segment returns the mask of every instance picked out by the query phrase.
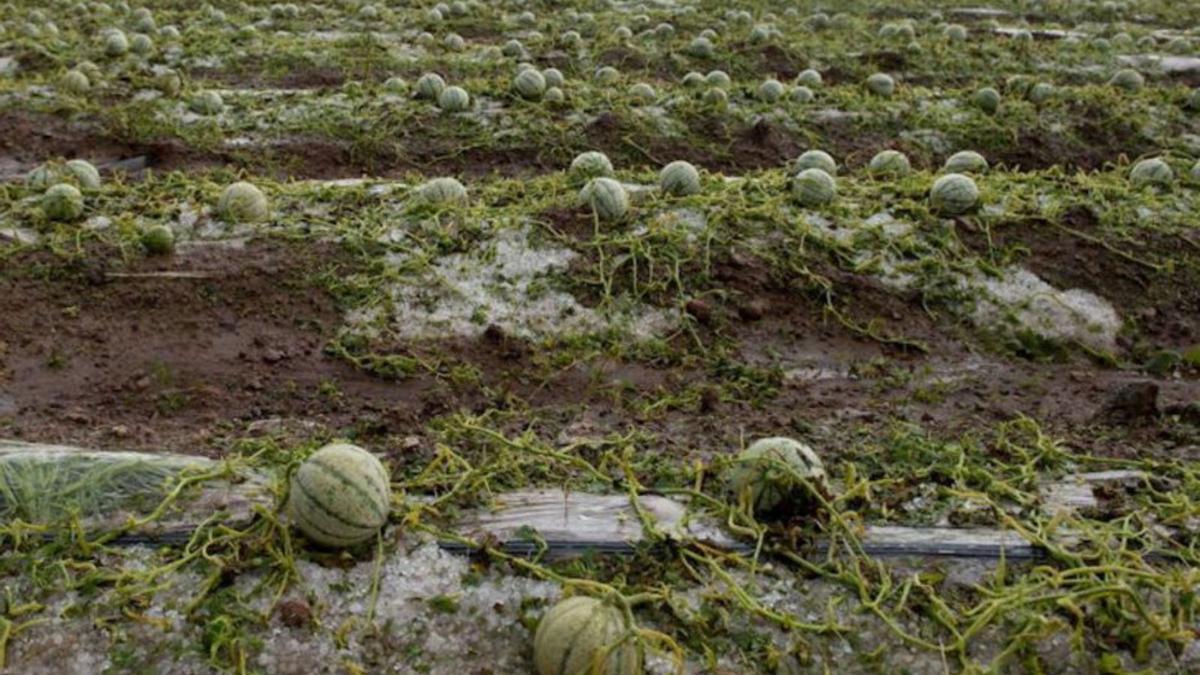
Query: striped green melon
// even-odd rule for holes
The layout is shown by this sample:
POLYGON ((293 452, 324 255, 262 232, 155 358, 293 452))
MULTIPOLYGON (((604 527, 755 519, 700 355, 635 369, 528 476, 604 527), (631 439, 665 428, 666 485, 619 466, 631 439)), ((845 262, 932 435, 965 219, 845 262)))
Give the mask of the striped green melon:
POLYGON ((42 196, 41 205, 44 213, 49 219, 57 221, 72 221, 78 219, 84 211, 84 198, 78 189, 72 185, 64 183, 60 183, 49 188, 42 196))
POLYGON ((593 179, 586 184, 580 194, 581 201, 592 209, 601 220, 612 221, 622 219, 629 210, 629 197, 622 184, 614 179, 603 177, 593 179))
POLYGON ((810 168, 802 171, 793 178, 792 185, 792 192, 799 202, 806 206, 817 206, 826 204, 832 201, 836 195, 836 181, 825 171, 818 168, 810 168))
POLYGON ((773 437, 758 440, 740 453, 729 474, 729 484, 736 498, 746 497, 755 513, 766 513, 785 505, 803 506, 811 495, 799 477, 809 481, 815 487, 824 489, 826 485, 826 474, 821 460, 809 446, 785 437, 773 437))
POLYGON ((292 478, 288 510, 294 523, 312 542, 331 547, 345 547, 361 543, 375 536, 388 519, 390 499, 389 474, 380 461, 363 449, 350 444, 337 443, 324 446, 303 462, 292 478))
POLYGON ((1109 81, 1110 85, 1131 93, 1139 91, 1143 88, 1145 81, 1144 77, 1138 72, 1132 69, 1122 69, 1115 73, 1109 81))
POLYGON ((896 86, 894 79, 890 76, 884 73, 876 73, 867 78, 866 83, 866 87, 870 93, 882 97, 890 97, 894 94, 896 86))
POLYGON ((793 169, 799 172, 811 168, 815 168, 820 169, 831 175, 836 175, 838 168, 837 164, 831 155, 821 150, 813 149, 805 152, 800 155, 795 162, 793 169))
POLYGON ((882 175, 903 176, 909 174, 911 170, 911 164, 909 160, 903 153, 893 150, 883 150, 874 156, 867 167, 871 174, 882 175))
POLYGON ((234 223, 247 223, 260 222, 266 220, 270 217, 270 209, 268 200, 262 191, 252 184, 244 181, 239 181, 227 187, 223 192, 218 203, 217 211, 222 219, 234 223))
POLYGON ((521 72, 514 78, 512 88, 520 96, 527 99, 534 100, 541 98, 545 91, 547 86, 546 79, 541 72, 531 68, 521 72))
POLYGON ((1153 158, 1138 161, 1130 171, 1130 180, 1135 186, 1154 185, 1169 185, 1174 179, 1174 173, 1169 164, 1159 158, 1153 158))
POLYGON ((757 95, 760 100, 766 102, 777 102, 785 95, 785 89, 782 83, 774 79, 768 79, 761 84, 757 91, 757 95))
POLYGON ((628 624, 622 611, 614 606, 592 597, 576 596, 561 601, 546 613, 539 624, 534 640, 534 659, 538 675, 637 675, 643 672, 643 652, 633 633, 634 627, 628 624))
POLYGON ((935 212, 945 215, 960 215, 969 211, 977 205, 980 196, 978 188, 972 179, 964 175, 952 173, 941 177, 934 183, 930 194, 931 206, 935 212))
POLYGON ((795 80, 795 84, 807 87, 811 89, 819 87, 823 84, 823 79, 821 74, 815 69, 807 69, 799 74, 795 80))
POLYGON ((470 106, 470 97, 466 90, 457 86, 449 86, 442 90, 438 97, 438 107, 447 112, 462 112, 468 110, 470 106))
POLYGON ((680 160, 669 163, 660 171, 660 186, 664 192, 678 196, 684 196, 698 193, 701 189, 699 173, 693 165, 685 161, 680 160))
POLYGON ((591 178, 612 175, 614 170, 611 161, 604 153, 597 151, 586 151, 575 157, 570 164, 569 173, 573 176, 579 178, 591 178))
POLYGON ((1001 97, 998 91, 991 87, 980 88, 974 95, 973 100, 976 107, 988 114, 993 114, 997 112, 1001 102, 1001 97))
POLYGON ((989 167, 987 160, 980 154, 973 151, 965 150, 953 154, 947 159, 942 168, 943 172, 948 173, 983 173, 987 171, 989 167))
POLYGON ((416 87, 417 97, 429 100, 437 100, 446 87, 445 81, 438 73, 425 73, 417 80, 416 87))

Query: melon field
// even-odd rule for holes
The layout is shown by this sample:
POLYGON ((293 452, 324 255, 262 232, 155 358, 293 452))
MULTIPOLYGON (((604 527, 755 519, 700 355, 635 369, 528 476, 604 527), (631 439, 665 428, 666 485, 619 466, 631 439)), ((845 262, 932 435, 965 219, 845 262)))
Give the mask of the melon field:
POLYGON ((376 674, 1200 673, 1200 4, 1183 0, 725 0, 313 0, 0 0, 0 674, 376 674))

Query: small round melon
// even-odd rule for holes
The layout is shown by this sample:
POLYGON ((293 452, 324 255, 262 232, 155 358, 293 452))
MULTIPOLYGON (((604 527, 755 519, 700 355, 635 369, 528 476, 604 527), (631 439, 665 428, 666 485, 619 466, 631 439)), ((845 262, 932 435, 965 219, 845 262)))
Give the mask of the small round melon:
POLYGON ((610 221, 621 220, 629 210, 629 198, 627 192, 621 183, 611 178, 603 177, 597 177, 588 182, 580 192, 581 201, 592 208, 593 212, 602 220, 610 221))
POLYGON ((408 83, 404 78, 397 76, 390 76, 382 85, 383 90, 391 94, 404 95, 408 90, 408 83))
POLYGON ((729 484, 736 498, 746 494, 754 513, 767 513, 783 506, 799 506, 806 503, 811 496, 800 479, 806 480, 819 489, 827 489, 827 479, 823 464, 812 448, 791 438, 776 437, 759 439, 739 454, 729 473, 729 484))
POLYGON ((1144 78, 1138 71, 1131 69, 1123 69, 1116 72, 1109 81, 1110 85, 1131 93, 1141 90, 1145 82, 1144 78))
POLYGON ((715 54, 715 47, 710 39, 703 37, 695 37, 689 44, 687 48, 687 52, 690 56, 701 59, 705 59, 712 58, 715 54))
POLYGON ((177 71, 168 69, 155 76, 154 81, 154 87, 167 96, 176 96, 182 89, 182 80, 177 71))
POLYGON ((464 185, 456 179, 451 177, 439 177, 431 180, 422 185, 418 190, 418 196, 424 202, 431 205, 461 205, 468 202, 468 192, 464 185))
POLYGON ((596 70, 594 77, 595 82, 602 85, 608 85, 617 82, 620 78, 620 72, 615 68, 611 66, 604 66, 596 70))
POLYGON ((249 182, 240 181, 228 186, 223 192, 218 203, 217 211, 221 218, 231 223, 251 223, 265 221, 269 216, 269 206, 267 198, 261 190, 249 182))
POLYGON ((716 87, 711 87, 703 94, 703 101, 708 104, 716 108, 724 108, 728 102, 728 94, 724 89, 716 87))
POLYGON ((31 170, 26 176, 25 181, 26 185, 32 188, 40 190, 45 190, 62 181, 62 172, 56 162, 47 162, 31 170))
POLYGON ((391 493, 388 471, 378 459, 363 449, 353 445, 337 443, 324 446, 303 462, 292 477, 289 499, 289 514, 298 528, 312 541, 328 547, 349 547, 373 538, 386 522, 389 514, 391 493))
POLYGON ((550 104, 564 103, 566 97, 562 89, 558 87, 548 87, 543 96, 543 102, 550 104))
POLYGON ((703 86, 705 83, 705 77, 700 73, 695 71, 691 71, 684 76, 681 82, 685 87, 694 89, 703 86))
POLYGON ((891 76, 884 73, 877 73, 870 76, 866 81, 866 86, 869 92, 877 96, 884 97, 891 97, 895 91, 895 81, 891 76))
POLYGON ((81 96, 85 94, 90 90, 91 84, 88 78, 83 72, 74 69, 66 72, 59 80, 59 86, 63 91, 76 96, 81 96))
POLYGON ((562 72, 556 68, 547 68, 541 71, 546 87, 562 87, 565 83, 565 78, 562 72))
POLYGON ((964 214, 972 209, 977 205, 980 195, 978 188, 972 179, 965 175, 952 173, 938 178, 933 184, 930 195, 931 206, 934 212, 951 216, 964 214))
POLYGON ((502 55, 514 58, 520 58, 525 56, 525 47, 519 40, 511 39, 506 42, 502 48, 502 55))
POLYGON ((968 37, 968 30, 964 26, 956 24, 951 24, 944 27, 943 34, 948 40, 956 42, 965 41, 968 37))
POLYGON ((721 70, 712 70, 705 76, 705 80, 708 85, 712 87, 726 88, 732 85, 732 80, 728 74, 721 70))
POLYGON ((634 634, 635 626, 629 625, 623 610, 601 600, 584 596, 574 596, 559 602, 542 617, 534 637, 534 660, 538 675, 640 675, 643 671, 643 651, 634 634))
POLYGON ((902 176, 909 174, 911 170, 910 160, 902 153, 894 150, 885 150, 876 154, 871 160, 868 167, 870 173, 877 175, 902 176))
POLYGON ((785 95, 785 89, 783 84, 777 80, 773 79, 769 79, 760 84, 757 91, 757 97, 764 102, 773 103, 779 101, 785 95))
POLYGON ((41 206, 44 213, 49 219, 57 221, 75 221, 82 215, 84 208, 84 200, 82 195, 76 187, 68 184, 58 184, 50 187, 43 195, 41 202, 41 206))
POLYGON ((803 104, 812 102, 815 98, 814 92, 808 86, 798 86, 793 88, 790 95, 791 100, 794 102, 803 104))
POLYGON ((541 98, 544 93, 547 86, 546 79, 541 72, 531 68, 521 72, 514 78, 512 86, 514 91, 523 98, 533 100, 541 98))
POLYGON ((129 43, 124 33, 118 30, 112 30, 105 35, 104 44, 104 50, 105 54, 111 57, 121 56, 127 53, 129 49, 129 43))
POLYGON ((817 168, 822 170, 831 175, 836 175, 838 169, 838 165, 831 155, 821 150, 813 149, 802 153, 797 159, 794 164, 794 170, 799 171, 811 168, 817 168))
POLYGON ((438 73, 425 73, 417 80, 416 87, 417 97, 428 100, 437 100, 446 87, 445 81, 438 73))
POLYGON ((943 172, 948 173, 983 173, 987 171, 989 167, 987 160, 980 154, 973 151, 966 150, 955 153, 948 158, 942 168, 943 172))
POLYGON ((222 98, 217 92, 209 90, 204 90, 193 95, 189 101, 189 107, 192 112, 201 115, 216 115, 220 113, 224 110, 224 103, 222 98))
POLYGON ((604 153, 597 151, 586 151, 575 157, 570 164, 569 172, 572 176, 586 178, 605 177, 613 175, 613 166, 610 160, 604 153))
POLYGON ((1186 109, 1194 111, 1200 111, 1200 86, 1192 91, 1184 105, 1186 109))
POLYGON ((133 53, 143 55, 151 53, 154 47, 152 39, 148 36, 142 33, 138 33, 133 35, 129 43, 130 49, 133 53))
POLYGON ((165 225, 159 224, 148 229, 142 234, 141 243, 149 255, 168 255, 172 253, 175 245, 175 236, 173 231, 165 225))
POLYGON ((1054 95, 1056 90, 1054 86, 1045 82, 1039 82, 1030 89, 1027 95, 1027 99, 1032 103, 1036 105, 1041 105, 1049 101, 1054 95))
POLYGON ((87 190, 95 190, 101 188, 101 178, 97 169, 90 162, 80 159, 74 159, 66 162, 64 166, 65 172, 65 177, 73 178, 80 188, 87 190))
POLYGON ((647 83, 638 83, 630 87, 629 94, 635 103, 644 104, 651 104, 655 102, 657 98, 657 93, 653 87, 647 83))
POLYGON ((799 202, 806 206, 819 206, 832 202, 836 195, 836 181, 829 173, 819 168, 809 168, 799 172, 792 180, 792 192, 799 202))
POLYGON ((1153 158, 1138 161, 1130 171, 1130 180, 1132 184, 1139 187, 1147 185, 1168 185, 1174 180, 1174 173, 1170 166, 1163 160, 1159 158, 1153 158))
POLYGON ((1005 81, 1004 91, 1011 95, 1025 97, 1034 84, 1033 78, 1027 75, 1021 74, 1017 74, 1008 77, 1005 81))
POLYGON ((660 171, 660 186, 663 191, 671 195, 684 196, 697 193, 701 190, 700 176, 697 170, 691 163, 680 160, 669 163, 660 171))
POLYGON ((443 45, 450 51, 459 52, 464 50, 466 46, 464 38, 459 35, 454 33, 449 33, 443 40, 443 45))
POLYGON ((814 69, 806 69, 799 74, 795 80, 795 84, 807 87, 813 89, 820 87, 823 83, 823 79, 820 73, 814 69))
POLYGON ((466 90, 457 86, 448 86, 438 95, 438 107, 447 112, 462 112, 468 110, 470 106, 470 97, 466 90))
POLYGON ((1001 101, 1001 97, 998 91, 991 87, 985 87, 978 90, 974 95, 972 100, 975 106, 989 115, 994 114, 998 111, 1001 101))

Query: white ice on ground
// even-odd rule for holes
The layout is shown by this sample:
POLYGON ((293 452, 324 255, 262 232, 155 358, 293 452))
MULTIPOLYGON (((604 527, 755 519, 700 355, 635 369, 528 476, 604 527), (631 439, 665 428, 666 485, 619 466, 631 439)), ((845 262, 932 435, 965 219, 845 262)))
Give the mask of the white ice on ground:
MULTIPOLYGON (((1123 322, 1113 305, 1095 293, 1080 289, 1059 289, 1044 281, 1033 272, 1020 266, 1009 266, 998 276, 989 276, 979 272, 964 274, 957 279, 958 286, 973 301, 965 308, 970 321, 980 328, 1008 332, 1030 331, 1045 338, 1077 343, 1099 351, 1112 351, 1123 322)), ((887 210, 873 215, 858 226, 847 223, 836 223, 816 214, 805 214, 805 221, 815 233, 830 241, 850 246, 862 230, 875 229, 890 242, 908 236, 915 230, 912 226, 896 219, 887 210)), ((877 276, 884 285, 899 291, 910 290, 920 279, 906 271, 906 264, 893 250, 862 250, 857 259, 877 276)))
MULTIPOLYGON (((555 276, 564 275, 579 254, 568 248, 549 244, 535 245, 530 239, 530 226, 499 228, 492 237, 466 252, 447 255, 406 275, 389 290, 394 307, 384 319, 400 337, 419 339, 478 336, 493 324, 511 335, 528 338, 585 334, 617 328, 640 340, 664 333, 678 322, 674 312, 644 305, 615 309, 596 309, 583 306, 572 294, 555 288, 555 276)), ((365 326, 381 318, 381 308, 351 313, 348 319, 351 325, 365 326)), ((403 254, 391 260, 399 268, 408 268, 413 262, 403 254)))
POLYGON ((1108 351, 1114 349, 1116 337, 1122 323, 1118 314, 1110 303, 1096 294, 1080 289, 1058 290, 1027 269, 1014 266, 1005 269, 999 279, 978 274, 961 280, 963 288, 978 292, 972 319, 978 326, 1031 331, 1042 336, 1080 344, 1097 350, 1108 351))

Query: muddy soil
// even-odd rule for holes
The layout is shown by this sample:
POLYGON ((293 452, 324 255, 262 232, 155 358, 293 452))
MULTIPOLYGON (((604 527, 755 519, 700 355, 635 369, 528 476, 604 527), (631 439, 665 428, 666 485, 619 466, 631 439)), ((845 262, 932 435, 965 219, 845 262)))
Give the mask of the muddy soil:
POLYGON ((547 366, 540 349, 492 328, 480 338, 443 344, 377 343, 374 350, 414 355, 435 368, 398 379, 376 376, 328 353, 326 348, 342 322, 341 308, 316 280, 316 274, 350 271, 349 258, 330 246, 304 247, 260 240, 242 249, 206 248, 167 259, 122 263, 114 256, 91 256, 100 262, 65 269, 19 258, 0 279, 0 435, 36 441, 219 455, 244 433, 287 433, 292 439, 334 434, 359 437, 404 462, 422 461, 409 450, 430 418, 455 412, 476 413, 491 409, 523 411, 511 432, 533 430, 549 440, 620 433, 635 425, 664 439, 660 452, 682 456, 709 456, 736 448, 743 437, 794 430, 830 443, 831 453, 852 429, 878 428, 881 433, 900 419, 918 423, 937 434, 952 435, 1027 414, 1068 439, 1087 440, 1090 453, 1141 453, 1139 441, 1170 439, 1170 425, 1154 417, 1098 433, 1091 427, 1095 414, 1122 386, 1149 380, 1159 385, 1161 408, 1200 400, 1200 383, 1186 379, 1157 379, 1084 361, 1043 364, 981 352, 956 337, 958 326, 922 313, 917 302, 874 288, 868 280, 838 279, 839 288, 855 287, 853 322, 877 321, 881 329, 927 344, 928 353, 880 343, 851 331, 824 311, 823 301, 757 273, 754 260, 739 260, 737 273, 718 274, 718 288, 696 333, 709 344, 733 344, 736 362, 775 372, 775 394, 757 402, 731 393, 729 372, 710 372, 688 364, 647 364, 600 356, 564 368, 547 366), (455 381, 445 375, 453 365, 470 365, 480 374, 478 381, 455 381), (685 402, 648 414, 645 405, 670 394, 685 402))

